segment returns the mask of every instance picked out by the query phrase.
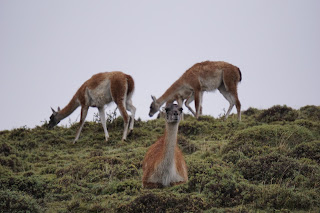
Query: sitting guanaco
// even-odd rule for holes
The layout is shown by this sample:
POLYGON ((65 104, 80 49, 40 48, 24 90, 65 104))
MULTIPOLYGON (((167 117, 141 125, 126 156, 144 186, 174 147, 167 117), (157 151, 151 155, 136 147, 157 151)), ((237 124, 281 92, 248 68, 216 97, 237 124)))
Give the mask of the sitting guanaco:
POLYGON ((143 161, 143 178, 142 176, 143 187, 148 188, 160 188, 180 184, 187 182, 188 178, 187 173, 187 167, 183 155, 181 151, 177 145, 177 138, 178 128, 181 118, 182 108, 175 104, 169 104, 166 108, 166 127, 164 135, 157 140, 148 150, 143 161))

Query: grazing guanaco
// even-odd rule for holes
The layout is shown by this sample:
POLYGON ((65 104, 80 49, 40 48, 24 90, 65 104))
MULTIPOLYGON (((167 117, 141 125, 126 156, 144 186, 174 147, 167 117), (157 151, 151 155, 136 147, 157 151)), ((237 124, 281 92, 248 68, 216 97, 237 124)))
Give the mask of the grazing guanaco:
POLYGON ((205 61, 194 65, 190 68, 176 81, 169 87, 161 97, 157 99, 152 95, 152 101, 150 108, 149 116, 152 117, 166 101, 169 104, 176 100, 181 107, 183 102, 186 99, 185 105, 193 111, 188 104, 194 99, 195 103, 195 113, 193 113, 197 119, 201 113, 203 94, 206 91, 213 91, 218 89, 223 96, 227 99, 230 105, 225 117, 226 120, 234 105, 236 105, 239 120, 241 120, 241 105, 238 98, 237 85, 242 79, 242 75, 239 68, 226 62, 218 61, 205 61))
POLYGON ((78 140, 86 118, 89 107, 97 107, 98 109, 105 136, 106 141, 108 141, 109 136, 106 125, 105 113, 104 106, 112 102, 115 102, 124 120, 124 128, 122 140, 126 140, 128 133, 133 130, 135 113, 136 109, 132 104, 132 97, 134 89, 134 81, 131 76, 116 70, 115 72, 106 72, 93 75, 92 77, 82 84, 69 103, 61 111, 59 107, 57 112, 51 108, 52 112, 48 126, 50 129, 57 125, 60 121, 68 116, 77 108, 81 105, 81 111, 80 126, 77 131, 74 143, 78 140), (131 111, 131 116, 129 116, 126 110, 131 111))
POLYGON ((143 161, 143 175, 142 179, 143 187, 148 188, 158 188, 185 183, 188 179, 187 172, 187 167, 183 155, 181 151, 177 145, 177 138, 178 128, 181 117, 182 112, 182 108, 175 104, 171 104, 166 107, 166 126, 164 135, 155 142, 148 150, 143 161))

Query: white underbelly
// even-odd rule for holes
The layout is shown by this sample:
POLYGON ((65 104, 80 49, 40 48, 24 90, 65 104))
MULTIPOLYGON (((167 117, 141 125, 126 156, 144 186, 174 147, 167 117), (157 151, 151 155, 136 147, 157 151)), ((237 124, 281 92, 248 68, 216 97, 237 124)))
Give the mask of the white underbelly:
POLYGON ((201 89, 203 91, 213 91, 217 89, 221 84, 223 82, 222 75, 222 70, 216 70, 216 71, 211 74, 212 75, 205 77, 207 78, 199 78, 201 89))
POLYGON ((163 163, 161 164, 160 164, 153 174, 150 176, 149 181, 149 182, 154 183, 160 183, 164 186, 169 186, 171 182, 172 183, 176 183, 179 182, 184 181, 183 177, 181 177, 178 173, 174 163, 170 165, 164 165, 163 163))
POLYGON ((109 81, 105 81, 94 89, 87 89, 87 99, 89 103, 87 103, 91 106, 98 107, 102 107, 109 103, 113 101, 113 100, 110 89, 110 83, 109 81))

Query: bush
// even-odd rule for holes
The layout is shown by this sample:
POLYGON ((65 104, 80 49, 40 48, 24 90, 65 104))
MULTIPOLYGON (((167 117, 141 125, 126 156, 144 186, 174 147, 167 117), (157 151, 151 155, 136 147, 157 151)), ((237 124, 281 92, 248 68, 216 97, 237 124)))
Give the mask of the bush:
MULTIPOLYGON (((236 164, 241 158, 245 158, 245 156, 243 152, 239 151, 234 151, 232 150, 227 153, 228 154, 223 155, 223 156, 222 160, 226 162, 236 164)), ((245 154, 249 155, 248 153, 245 154)))
POLYGON ((18 212, 32 212, 36 213, 37 212, 41 212, 41 209, 38 203, 30 196, 24 193, 20 192, 13 191, 7 190, 0 190, 0 208, 1 212, 13 212, 11 213, 18 212))
POLYGON ((7 155, 13 154, 13 150, 11 146, 6 143, 1 143, 0 146, 0 155, 9 156, 7 155))
POLYGON ((223 169, 220 167, 214 167, 213 164, 208 162, 204 160, 195 160, 195 159, 187 163, 188 167, 188 181, 185 190, 185 192, 189 193, 192 192, 202 193, 206 184, 209 183, 212 178, 213 175, 218 173, 223 169))
POLYGON ((80 163, 79 164, 67 166, 67 167, 57 170, 56 171, 56 175, 59 179, 60 178, 66 175, 70 175, 72 177, 76 180, 80 180, 86 177, 90 171, 88 167, 84 164, 80 163))
POLYGON ((290 179, 294 179, 295 172, 299 171, 299 165, 294 159, 283 156, 278 154, 273 153, 268 155, 258 156, 249 159, 241 160, 237 163, 237 167, 243 175, 247 180, 254 181, 263 182, 268 184, 275 183, 280 183, 284 180, 289 178, 290 179))
POLYGON ((314 140, 313 134, 306 128, 298 126, 292 125, 283 126, 279 125, 262 125, 248 128, 243 130, 237 131, 231 140, 230 143, 225 146, 222 153, 226 153, 231 150, 236 151, 241 151, 247 155, 252 156, 258 154, 266 150, 264 146, 271 147, 278 146, 284 144, 290 147, 293 147, 298 144, 314 140), (257 148, 257 150, 254 149, 257 148))
POLYGON ((242 113, 247 116, 257 115, 259 112, 259 110, 255 108, 250 107, 242 113))
POLYGON ((179 129, 179 133, 184 135, 187 136, 203 134, 207 132, 208 130, 208 126, 210 126, 211 125, 207 122, 200 122, 202 123, 195 121, 182 121, 180 124, 179 129))
POLYGON ((128 195, 133 195, 139 193, 141 189, 142 185, 141 186, 141 181, 133 180, 129 180, 129 179, 121 182, 115 181, 113 182, 105 189, 108 194, 112 194, 116 193, 123 192, 128 195))
POLYGON ((297 120, 293 123, 296 125, 304 127, 310 130, 316 138, 320 140, 320 122, 311 121, 309 120, 300 119, 298 120, 297 120))
POLYGON ((188 140, 183 136, 180 136, 179 134, 178 139, 178 143, 184 153, 191 154, 198 150, 197 146, 192 143, 188 142, 190 141, 188 140))
POLYGON ((320 141, 313 141, 315 142, 303 143, 295 147, 294 148, 291 152, 290 154, 292 157, 301 158, 308 158, 314 160, 318 163, 320 163, 320 141))
POLYGON ((213 179, 209 183, 205 185, 204 192, 210 200, 211 205, 217 207, 231 207, 239 205, 244 204, 250 203, 257 199, 258 195, 255 186, 244 182, 230 175, 223 174, 212 178, 213 179))
POLYGON ((298 118, 298 114, 297 111, 293 110, 292 108, 288 107, 285 105, 283 106, 277 105, 263 111, 258 117, 257 120, 261 122, 266 122, 268 123, 276 121, 293 121, 297 119, 298 118))
POLYGON ((199 212, 207 207, 204 202, 201 198, 189 196, 178 196, 171 194, 166 193, 166 195, 150 193, 146 193, 148 194, 143 194, 139 196, 134 200, 127 204, 121 205, 117 210, 117 212, 199 212))
POLYGON ((202 121, 203 122, 204 121, 210 123, 215 123, 216 121, 216 119, 214 117, 206 115, 201 115, 203 116, 199 116, 198 121, 202 121))
POLYGON ((18 172, 27 171, 31 168, 30 167, 26 162, 21 160, 21 159, 14 155, 11 155, 7 157, 1 157, 0 155, 0 165, 10 168, 13 172, 18 172))
POLYGON ((307 106, 301 107, 300 110, 300 118, 307 119, 315 121, 319 121, 320 119, 320 107, 318 106, 309 105, 307 106))
POLYGON ((295 210, 295 211, 299 209, 304 210, 309 210, 317 206, 317 200, 319 197, 310 193, 308 193, 297 191, 293 188, 282 187, 276 184, 271 185, 267 185, 261 186, 261 196, 256 202, 256 206, 259 208, 265 208, 282 210, 286 210, 288 212, 292 212, 289 210, 295 210))
POLYGON ((13 190, 16 191, 20 191, 24 192, 37 199, 45 197, 47 188, 47 184, 44 180, 39 177, 10 177, 12 178, 4 179, 0 179, 0 185, 2 190, 7 189, 13 190))
POLYGON ((25 125, 25 127, 17 128, 18 129, 13 129, 10 133, 8 138, 11 140, 18 140, 18 141, 22 140, 26 138, 30 132, 30 128, 29 130, 25 125))

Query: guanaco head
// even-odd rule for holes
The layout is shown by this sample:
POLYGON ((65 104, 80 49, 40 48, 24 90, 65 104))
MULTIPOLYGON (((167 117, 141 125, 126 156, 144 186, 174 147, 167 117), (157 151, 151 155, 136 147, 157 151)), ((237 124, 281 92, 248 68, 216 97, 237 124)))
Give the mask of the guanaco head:
POLYGON ((157 112, 160 110, 160 105, 157 103, 156 98, 155 96, 151 96, 152 100, 153 100, 150 106, 149 116, 151 117, 157 112))
POLYGON ((48 126, 49 129, 51 129, 59 123, 61 121, 58 119, 57 118, 58 113, 60 110, 59 106, 58 108, 58 112, 56 112, 53 108, 51 108, 52 112, 52 116, 51 114, 50 119, 48 126))
POLYGON ((182 111, 183 109, 176 104, 170 104, 165 108, 166 112, 166 122, 169 123, 176 123, 180 122, 182 111))

